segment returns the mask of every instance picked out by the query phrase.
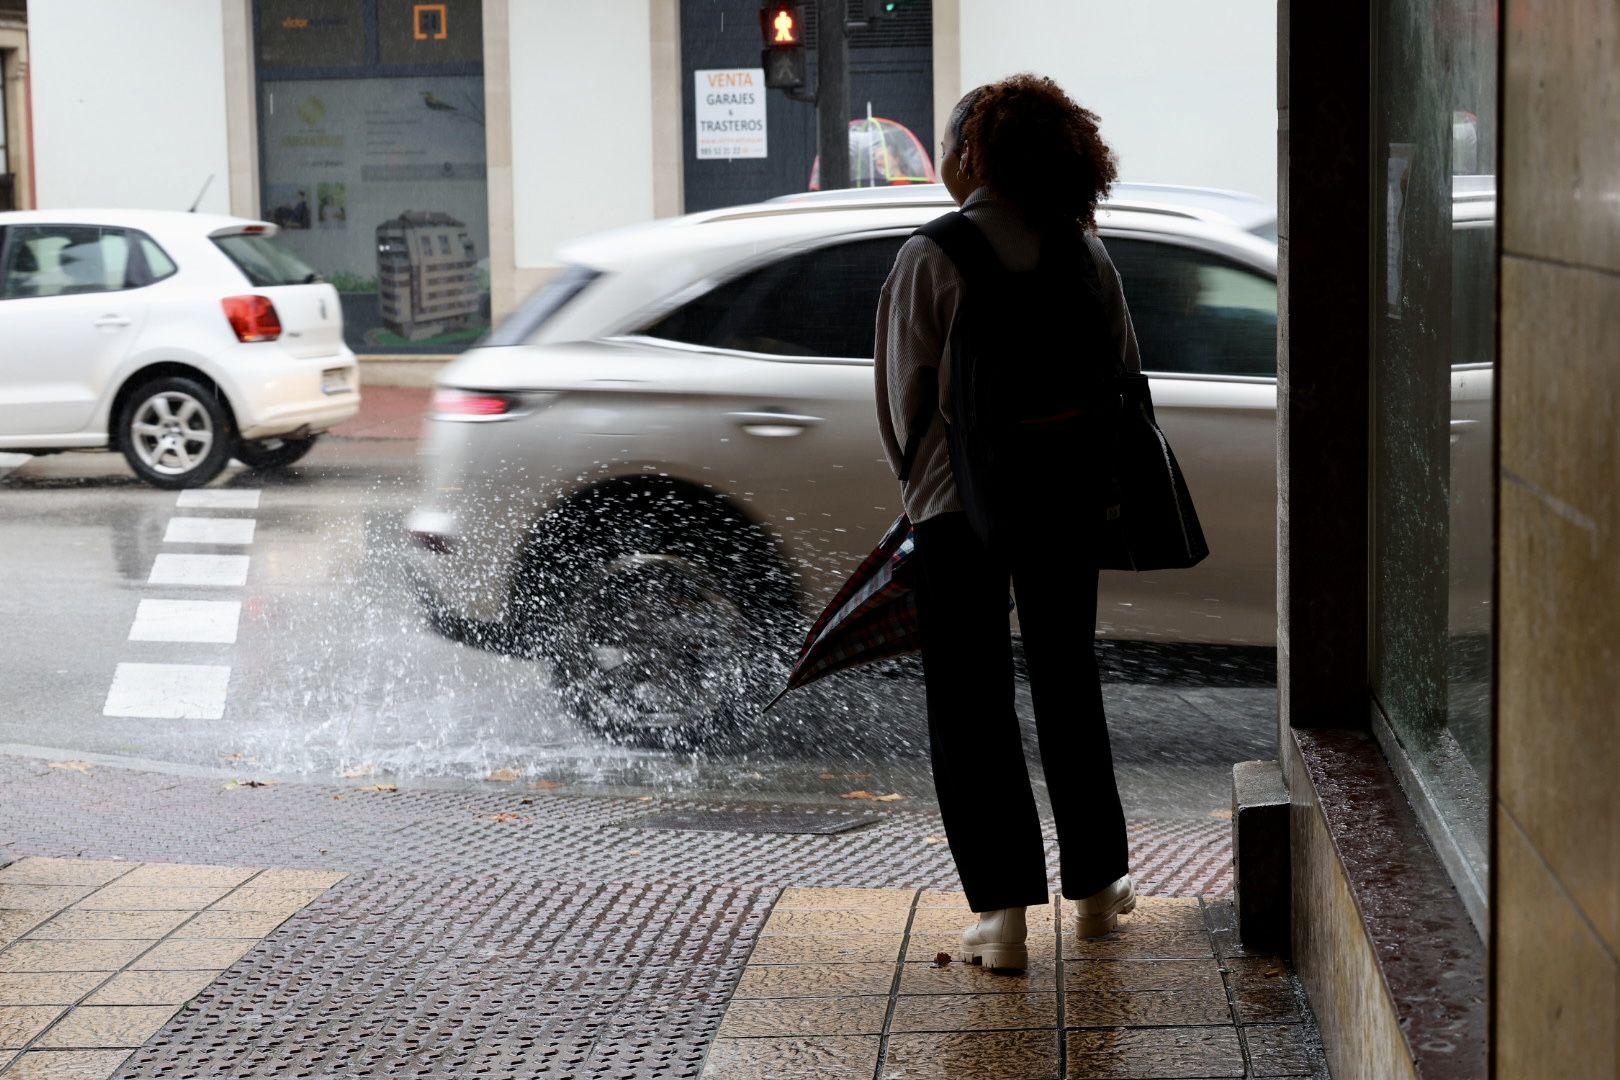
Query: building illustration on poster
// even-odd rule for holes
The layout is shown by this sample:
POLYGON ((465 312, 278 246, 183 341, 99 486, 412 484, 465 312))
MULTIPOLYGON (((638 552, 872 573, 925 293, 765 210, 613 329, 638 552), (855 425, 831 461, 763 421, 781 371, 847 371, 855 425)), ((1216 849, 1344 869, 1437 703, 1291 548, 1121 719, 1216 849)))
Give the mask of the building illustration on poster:
POLYGON ((766 158, 768 153, 766 94, 763 68, 698 70, 694 72, 695 84, 696 156, 700 159, 766 158))

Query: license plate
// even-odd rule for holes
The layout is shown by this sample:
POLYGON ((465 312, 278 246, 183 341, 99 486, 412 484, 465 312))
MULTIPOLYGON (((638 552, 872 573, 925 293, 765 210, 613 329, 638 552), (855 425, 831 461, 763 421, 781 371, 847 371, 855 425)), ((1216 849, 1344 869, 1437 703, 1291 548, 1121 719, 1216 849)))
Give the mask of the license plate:
POLYGON ((322 372, 322 393, 327 394, 343 393, 349 390, 348 374, 347 369, 328 369, 322 372))

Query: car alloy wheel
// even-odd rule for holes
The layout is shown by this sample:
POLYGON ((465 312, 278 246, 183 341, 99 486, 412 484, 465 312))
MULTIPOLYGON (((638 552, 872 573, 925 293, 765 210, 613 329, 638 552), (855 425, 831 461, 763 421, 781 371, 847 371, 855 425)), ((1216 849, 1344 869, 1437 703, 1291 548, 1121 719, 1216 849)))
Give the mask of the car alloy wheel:
POLYGON ((208 456, 218 435, 208 409, 196 398, 181 389, 165 389, 149 397, 135 408, 129 431, 131 443, 137 456, 154 472, 162 476, 179 477, 196 470, 208 456))
POLYGON ((167 375, 136 385, 124 400, 117 415, 115 443, 134 472, 149 484, 171 490, 207 484, 225 467, 236 439, 232 417, 228 407, 209 384, 189 375, 167 375))

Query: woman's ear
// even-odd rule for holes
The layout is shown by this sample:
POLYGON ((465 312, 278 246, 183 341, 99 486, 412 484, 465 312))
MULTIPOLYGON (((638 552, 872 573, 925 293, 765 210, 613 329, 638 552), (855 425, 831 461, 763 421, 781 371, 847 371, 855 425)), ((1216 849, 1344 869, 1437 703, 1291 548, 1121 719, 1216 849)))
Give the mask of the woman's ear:
POLYGON ((966 145, 958 145, 956 152, 956 168, 958 173, 963 179, 972 180, 974 173, 974 163, 971 156, 970 148, 966 145))

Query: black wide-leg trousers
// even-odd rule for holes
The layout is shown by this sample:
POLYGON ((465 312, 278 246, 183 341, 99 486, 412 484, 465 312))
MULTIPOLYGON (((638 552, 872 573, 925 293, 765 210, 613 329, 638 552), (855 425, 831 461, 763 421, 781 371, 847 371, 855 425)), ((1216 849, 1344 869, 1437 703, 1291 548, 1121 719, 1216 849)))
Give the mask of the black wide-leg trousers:
POLYGON ((1098 572, 1089 553, 1072 545, 1076 531, 1054 528, 1032 536, 1023 549, 998 560, 981 542, 962 513, 946 513, 916 524, 916 591, 934 779, 945 831, 973 912, 1049 902, 1043 837, 1017 719, 1008 597, 1009 579, 1016 599, 1039 744, 1059 841, 1062 894, 1074 900, 1091 896, 1128 872, 1126 830, 1113 767, 1094 649, 1098 572))

